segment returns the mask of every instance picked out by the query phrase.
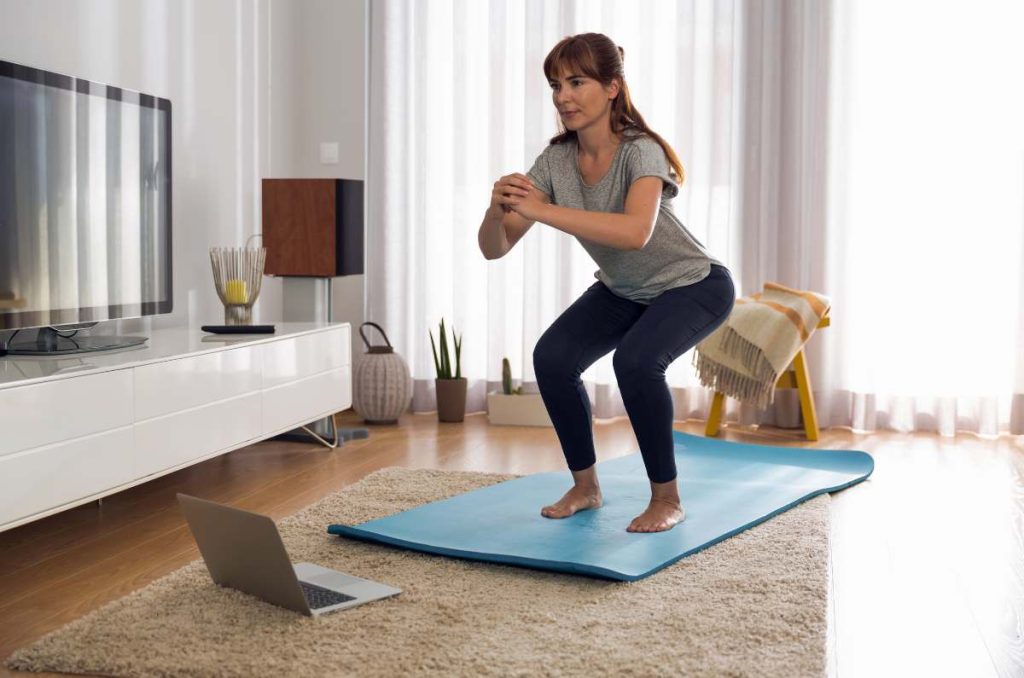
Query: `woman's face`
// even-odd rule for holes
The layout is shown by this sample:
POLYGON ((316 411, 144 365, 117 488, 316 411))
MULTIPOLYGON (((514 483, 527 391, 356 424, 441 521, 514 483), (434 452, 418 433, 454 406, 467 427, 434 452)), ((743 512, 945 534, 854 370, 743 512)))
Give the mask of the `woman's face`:
POLYGON ((561 120, 567 130, 577 131, 606 119, 610 116, 611 102, 618 93, 619 87, 616 81, 606 87, 594 79, 574 72, 564 71, 558 74, 558 79, 549 81, 552 91, 552 98, 561 120))

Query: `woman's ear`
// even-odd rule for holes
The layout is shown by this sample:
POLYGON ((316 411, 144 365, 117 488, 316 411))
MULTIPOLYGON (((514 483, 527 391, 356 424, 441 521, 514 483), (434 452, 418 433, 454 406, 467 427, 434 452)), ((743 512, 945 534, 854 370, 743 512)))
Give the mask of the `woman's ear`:
POLYGON ((609 85, 606 89, 608 96, 609 100, 614 100, 618 95, 621 89, 619 79, 614 79, 609 85))

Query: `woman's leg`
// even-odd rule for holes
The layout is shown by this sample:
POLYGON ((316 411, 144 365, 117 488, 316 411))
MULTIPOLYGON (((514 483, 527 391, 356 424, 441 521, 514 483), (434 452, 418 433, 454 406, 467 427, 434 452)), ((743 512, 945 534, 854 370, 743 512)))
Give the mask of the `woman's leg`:
POLYGON ((596 457, 594 449, 590 399, 579 376, 594 362, 611 351, 645 309, 643 305, 616 296, 600 281, 592 286, 553 323, 538 341, 533 354, 534 366, 539 388, 575 482, 574 487, 558 502, 541 510, 546 517, 565 517, 584 508, 596 508, 602 502, 594 468, 596 457))
MULTIPOLYGON (((727 269, 714 266, 709 277, 692 285, 669 290, 658 296, 621 340, 614 357, 615 372, 624 403, 639 444, 652 489, 652 505, 630 525, 631 531, 657 531, 671 527, 675 512, 671 503, 679 504, 672 433, 673 400, 664 376, 668 366, 725 322, 735 302, 735 290, 727 269)), ((681 506, 677 518, 682 519, 681 506)))

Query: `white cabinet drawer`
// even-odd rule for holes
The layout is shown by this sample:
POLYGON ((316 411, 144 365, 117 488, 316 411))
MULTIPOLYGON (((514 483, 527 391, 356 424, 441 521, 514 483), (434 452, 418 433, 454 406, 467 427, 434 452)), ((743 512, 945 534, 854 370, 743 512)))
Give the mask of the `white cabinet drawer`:
POLYGON ((262 345, 263 353, 263 388, 266 389, 350 364, 350 336, 347 325, 327 331, 304 335, 262 345))
POLYGON ((130 368, 19 387, 0 390, 0 456, 19 450, 26 450, 130 425, 132 421, 132 377, 130 368))
POLYGON ((264 391, 263 396, 263 435, 278 433, 308 423, 326 414, 344 410, 351 406, 351 368, 347 366, 264 391))
POLYGON ((257 392, 251 394, 137 423, 135 427, 135 438, 138 451, 135 466, 135 477, 140 478, 194 460, 259 437, 261 394, 257 392))
POLYGON ((145 365, 135 368, 135 421, 140 421, 245 394, 258 392, 261 388, 260 361, 259 347, 240 347, 207 354, 145 365))
POLYGON ((0 458, 0 524, 54 508, 132 481, 133 436, 131 427, 125 427, 63 443, 31 450, 0 458))

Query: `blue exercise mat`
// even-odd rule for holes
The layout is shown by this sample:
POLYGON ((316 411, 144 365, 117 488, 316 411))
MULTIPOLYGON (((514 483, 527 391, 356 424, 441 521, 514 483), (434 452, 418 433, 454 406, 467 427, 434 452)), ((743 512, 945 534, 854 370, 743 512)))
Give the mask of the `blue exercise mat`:
POLYGON ((629 533, 625 527, 649 505, 650 487, 640 453, 598 463, 604 506, 562 519, 549 519, 540 515, 540 508, 559 499, 573 483, 568 471, 542 473, 520 477, 354 526, 330 525, 329 533, 436 554, 629 581, 639 580, 685 557, 740 532, 821 493, 840 490, 867 478, 873 470, 873 458, 863 451, 824 450, 744 444, 675 432, 674 439, 681 498, 686 512, 685 520, 670 530, 657 533, 629 533))

